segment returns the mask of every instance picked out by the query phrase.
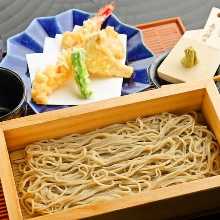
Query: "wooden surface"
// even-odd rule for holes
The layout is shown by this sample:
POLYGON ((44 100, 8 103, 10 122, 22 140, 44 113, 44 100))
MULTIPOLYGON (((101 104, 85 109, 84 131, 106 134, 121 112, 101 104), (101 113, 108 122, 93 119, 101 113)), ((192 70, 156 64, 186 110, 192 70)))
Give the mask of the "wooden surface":
MULTIPOLYGON (((91 104, 54 111, 12 120, 2 123, 1 126, 3 130, 8 148, 12 152, 15 150, 24 148, 25 144, 34 141, 52 137, 57 137, 72 133, 79 133, 84 132, 118 122, 122 122, 136 118, 140 116, 147 116, 167 111, 172 112, 179 112, 193 110, 197 110, 203 107, 204 100, 207 96, 210 101, 205 104, 210 106, 208 110, 211 114, 206 114, 207 120, 216 133, 220 132, 219 127, 215 125, 213 120, 219 119, 215 109, 216 105, 216 94, 211 85, 206 89, 205 83, 197 82, 198 83, 179 84, 173 85, 162 88, 100 102, 99 105, 95 104, 91 104)), ((159 205, 160 201, 169 199, 215 188, 220 186, 220 176, 216 176, 173 186, 141 193, 116 200, 108 201, 79 208, 74 208, 61 212, 34 218, 36 220, 48 220, 81 219, 108 213, 114 211, 118 211, 136 206, 143 206, 155 202, 159 205)), ((0 166, 5 167, 4 172, 1 173, 3 187, 10 216, 12 220, 18 220, 22 219, 21 211, 18 205, 18 201, 10 163, 3 136, 0 136, 1 145, 3 146, 0 153, 0 166)), ((142 209, 142 213, 147 215, 146 210, 142 209)))
POLYGON ((220 81, 220 75, 216 75, 215 77, 214 75, 214 79, 213 77, 214 81, 220 81))
POLYGON ((169 82, 174 83, 185 82, 189 82, 197 80, 206 80, 213 77, 215 73, 219 66, 219 62, 220 52, 218 49, 207 46, 205 44, 201 43, 196 40, 191 39, 184 36, 178 42, 165 59, 158 69, 158 74, 160 78, 169 82), (198 64, 191 68, 187 68, 182 65, 181 61, 185 55, 184 54, 185 48, 193 47, 197 53, 198 59, 198 64), (206 58, 209 57, 209 59, 206 58))
MULTIPOLYGON (((144 40, 149 47, 157 54, 164 51, 164 50, 171 49, 175 44, 184 32, 185 28, 180 18, 176 17, 172 18, 166 19, 156 21, 149 23, 138 25, 138 28, 142 29, 144 40)), ((0 185, 0 220, 7 220, 8 218, 8 214, 2 189, 1 182, 0 185)), ((21 139, 16 139, 19 140, 21 139)))
POLYGON ((201 105, 204 87, 203 83, 191 83, 187 84, 178 84, 163 88, 129 95, 85 105, 72 107, 51 112, 47 112, 36 115, 33 115, 8 121, 2 122, 2 126, 6 139, 7 145, 10 151, 21 148, 25 145, 34 141, 50 138, 59 137, 75 132, 80 133, 86 132, 96 128, 106 126, 113 123, 120 122, 124 122, 138 117, 150 115, 168 111, 170 112, 185 111, 196 109, 201 105))
MULTIPOLYGON (((217 177, 212 177, 187 183, 180 184, 173 186, 140 193, 138 195, 128 196, 112 201, 108 201, 100 203, 93 205, 89 205, 83 208, 72 208, 68 210, 59 213, 55 213, 50 215, 46 215, 33 218, 30 220, 54 220, 52 219, 61 220, 90 219, 97 219, 101 215, 105 214, 103 218, 99 219, 105 219, 113 220, 117 219, 130 220, 134 220, 133 216, 138 214, 134 210, 138 207, 140 207, 137 219, 167 219, 175 217, 176 219, 178 216, 174 209, 173 212, 167 213, 165 217, 161 215, 159 206, 164 201, 197 193, 202 193, 210 189, 219 188, 220 182, 220 176, 215 176, 217 177), (148 213, 148 209, 146 209, 149 205, 153 204, 158 207, 157 210, 154 210, 152 215, 152 212, 148 213), (151 215, 154 218, 147 218, 151 215), (115 213, 109 213, 113 211, 115 213), (156 211, 160 213, 156 214, 156 211), (120 214, 123 213, 123 215, 120 214), (133 213, 133 215, 130 214, 133 213)), ((181 202, 175 204, 176 209, 180 208, 177 206, 182 206, 181 202)), ((181 214, 187 214, 186 209, 182 207, 182 209, 186 212, 181 214)), ((196 211, 201 211, 199 206, 196 211)), ((190 203, 191 210, 192 212, 192 207, 190 203)), ((219 192, 217 195, 220 196, 219 192)), ((187 201, 189 204, 190 200, 187 201)))
POLYGON ((220 101, 220 96, 218 91, 215 85, 214 80, 210 80, 207 84, 207 87, 206 91, 207 91, 203 100, 202 106, 202 110, 204 115, 206 118, 209 125, 212 129, 212 130, 215 134, 216 137, 218 141, 219 144, 220 142, 220 101))
POLYGON ((6 145, 3 131, 1 129, 0 132, 0 158, 1 162, 0 163, 3 168, 2 170, 1 168, 1 179, 2 185, 8 211, 9 210, 13 210, 8 212, 10 220, 22 220, 21 211, 18 197, 17 193, 14 179, 9 156, 6 145))

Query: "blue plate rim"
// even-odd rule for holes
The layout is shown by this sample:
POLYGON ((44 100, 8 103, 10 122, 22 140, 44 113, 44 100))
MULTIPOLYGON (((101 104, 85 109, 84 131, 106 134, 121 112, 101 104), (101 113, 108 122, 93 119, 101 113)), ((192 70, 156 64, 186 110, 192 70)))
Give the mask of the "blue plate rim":
MULTIPOLYGON (((24 30, 8 38, 7 41, 8 42, 12 41, 14 38, 19 36, 25 33, 29 36, 26 32, 30 25, 35 22, 39 19, 50 19, 55 18, 56 20, 56 17, 63 14, 72 12, 73 13, 75 11, 80 13, 87 14, 88 14, 90 18, 91 16, 96 14, 96 13, 84 11, 85 10, 78 9, 72 8, 74 9, 69 9, 52 16, 42 16, 34 18, 27 26, 24 30)), ((128 24, 122 21, 113 13, 110 15, 120 24, 137 31, 140 35, 141 44, 146 48, 152 56, 145 59, 150 59, 154 60, 156 57, 152 50, 147 46, 144 40, 143 35, 143 34, 140 29, 139 29, 135 26, 128 24)), ((38 111, 34 105, 31 100, 31 97, 27 97, 27 102, 28 104, 35 113, 42 113, 38 111)), ((62 27, 59 22, 57 24, 60 29, 62 30, 62 27)), ((64 107, 69 107, 69 105, 61 105, 64 107)), ((60 105, 57 105, 55 108, 57 107, 59 110, 60 105)), ((9 45, 7 42, 7 51, 9 46, 9 45)), ((16 56, 16 54, 12 55, 19 58, 19 56, 16 56)), ((50 105, 41 105, 44 106, 49 106, 53 107, 50 105)), ((1 64, 4 59, 3 59, 0 64, 1 64)), ((7 53, 6 56, 4 57, 7 57, 7 53)), ((26 57, 25 60, 26 62, 26 57)), ((150 81, 150 78, 149 79, 150 81)), ((30 85, 30 82, 29 83, 30 85)))

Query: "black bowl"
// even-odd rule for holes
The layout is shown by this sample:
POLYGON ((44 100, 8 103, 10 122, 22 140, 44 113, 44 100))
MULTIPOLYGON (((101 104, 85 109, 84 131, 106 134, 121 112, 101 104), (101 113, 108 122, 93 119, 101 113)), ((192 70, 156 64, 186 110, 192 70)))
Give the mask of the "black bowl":
POLYGON ((171 84, 171 83, 166 81, 162 79, 158 76, 157 70, 161 64, 167 56, 169 54, 169 50, 168 52, 165 52, 158 56, 149 67, 148 71, 150 79, 154 85, 155 87, 159 88, 163 85, 171 84))
POLYGON ((25 114, 27 106, 26 101, 26 93, 25 86, 20 76, 14 72, 8 69, 2 68, 0 66, 0 121, 6 120, 22 116, 25 114))

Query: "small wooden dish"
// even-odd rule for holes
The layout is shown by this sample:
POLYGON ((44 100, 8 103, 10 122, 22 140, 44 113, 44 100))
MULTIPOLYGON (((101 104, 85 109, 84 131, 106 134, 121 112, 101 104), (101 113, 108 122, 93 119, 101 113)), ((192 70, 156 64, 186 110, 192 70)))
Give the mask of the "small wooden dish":
POLYGON ((32 218, 25 215, 20 206, 15 181, 18 177, 16 170, 13 171, 12 162, 18 158, 17 152, 21 151, 27 144, 39 140, 60 137, 72 133, 82 133, 111 124, 119 122, 123 122, 140 117, 152 115, 166 111, 171 112, 180 113, 195 110, 201 111, 208 125, 214 132, 219 144, 220 142, 220 108, 219 95, 213 80, 207 83, 202 82, 173 85, 166 86, 158 89, 108 100, 97 103, 50 112, 7 121, 1 123, 0 138, 0 166, 5 168, 1 170, 1 179, 9 216, 10 220, 21 220, 25 219, 34 220, 62 220, 83 219, 87 218, 92 219, 135 219, 144 219, 153 217, 153 219, 165 219, 203 211, 217 207, 220 199, 220 176, 210 177, 203 179, 140 193, 122 198, 77 208, 71 208, 64 211, 32 218), (207 199, 207 193, 209 198, 213 198, 211 201, 207 199), (172 210, 175 203, 175 211, 172 210), (193 200, 193 208, 191 205, 193 200))
POLYGON ((149 47, 154 53, 159 54, 164 52, 169 49, 173 48, 178 41, 184 33, 186 29, 180 17, 175 17, 171 18, 163 19, 143 24, 141 24, 137 25, 138 28, 142 30, 144 40, 149 47))

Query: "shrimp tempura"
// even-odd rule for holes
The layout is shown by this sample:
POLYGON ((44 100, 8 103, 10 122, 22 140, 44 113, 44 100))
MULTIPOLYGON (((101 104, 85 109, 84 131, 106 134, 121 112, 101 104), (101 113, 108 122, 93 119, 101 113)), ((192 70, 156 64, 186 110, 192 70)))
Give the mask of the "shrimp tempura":
POLYGON ((71 59, 71 56, 73 48, 80 48, 86 51, 85 63, 89 73, 94 77, 111 77, 113 76, 129 78, 133 72, 133 68, 121 63, 125 53, 122 43, 117 32, 111 27, 107 27, 101 31, 101 25, 114 9, 114 5, 110 4, 99 10, 95 16, 85 21, 82 27, 73 32, 64 32, 61 44, 62 51, 56 64, 52 66, 48 66, 44 71, 39 71, 36 75, 32 85, 32 99, 38 104, 47 104, 48 100, 48 97, 52 92, 61 87, 72 77, 76 74, 74 64, 71 59))
POLYGON ((32 86, 32 99, 38 104, 47 104, 48 101, 48 97, 52 92, 58 88, 62 87, 65 83, 70 77, 69 71, 67 70, 65 66, 49 66, 43 71, 41 71, 37 72, 34 80, 32 86))
POLYGON ((85 43, 87 38, 91 36, 91 34, 92 34, 100 30, 102 24, 109 15, 111 15, 112 11, 114 10, 114 6, 113 4, 109 4, 99 10, 97 14, 93 17, 85 21, 84 21, 83 25, 79 30, 72 32, 65 32, 63 35, 62 42, 61 44, 62 48, 66 49, 75 47, 79 47, 84 48, 85 43))

